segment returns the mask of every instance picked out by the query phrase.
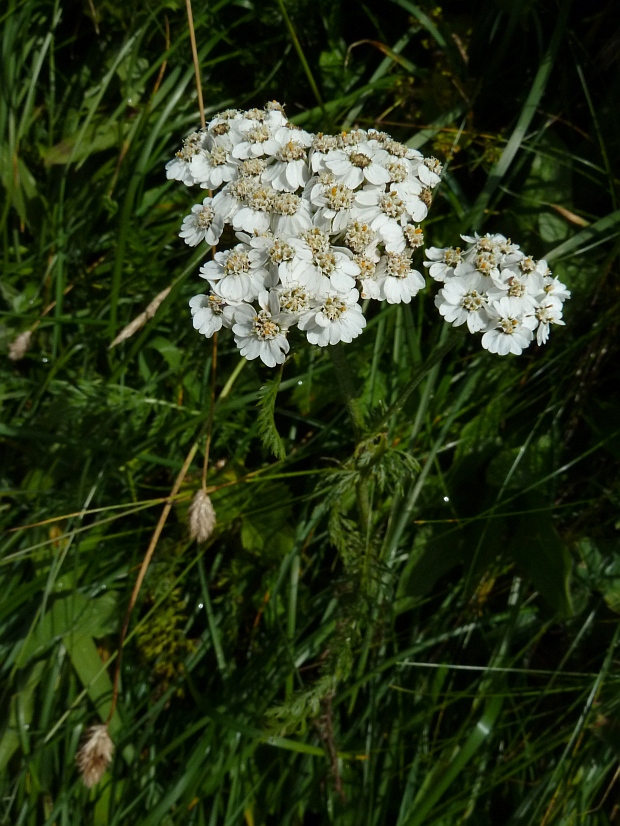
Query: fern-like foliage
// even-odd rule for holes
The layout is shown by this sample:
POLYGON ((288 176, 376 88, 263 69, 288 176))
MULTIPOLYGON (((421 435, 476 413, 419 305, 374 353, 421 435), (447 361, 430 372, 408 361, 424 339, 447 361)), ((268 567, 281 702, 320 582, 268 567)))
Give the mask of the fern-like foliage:
POLYGON ((296 692, 285 702, 273 706, 266 712, 263 724, 263 728, 266 734, 273 736, 287 736, 293 734, 301 734, 306 731, 311 720, 319 716, 321 708, 321 701, 335 691, 337 681, 333 674, 326 673, 320 675, 316 682, 312 685, 296 692))
POLYGON ((282 372, 280 368, 274 378, 261 387, 259 394, 259 411, 257 419, 258 430, 263 446, 273 454, 277 459, 282 460, 286 458, 286 451, 284 445, 275 425, 274 412, 276 399, 281 379, 282 372))

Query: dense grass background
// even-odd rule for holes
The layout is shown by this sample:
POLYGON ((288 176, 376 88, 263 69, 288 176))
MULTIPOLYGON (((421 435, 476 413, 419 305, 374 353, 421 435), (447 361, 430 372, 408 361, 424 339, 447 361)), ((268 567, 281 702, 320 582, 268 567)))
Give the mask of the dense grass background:
POLYGON ((287 457, 277 462, 259 437, 260 389, 274 374, 239 357, 230 337, 220 337, 210 476, 219 527, 207 546, 189 542, 187 507, 199 484, 209 406, 212 346, 192 330, 186 302, 199 290, 198 259, 176 236, 195 194, 164 178, 163 165, 199 120, 185 9, 181 1, 7 0, 1 9, 0 146, 3 353, 20 332, 34 330, 26 357, 0 363, 1 424, 0 825, 343 824, 605 824, 618 822, 619 699, 616 660, 620 629, 618 283, 619 30, 613 2, 585 5, 558 0, 435 4, 405 0, 223 0, 194 7, 206 112, 280 99, 296 122, 316 131, 375 125, 446 162, 446 173, 425 229, 429 245, 457 244, 459 231, 500 231, 548 262, 574 294, 547 347, 502 360, 483 351, 472 337, 456 336, 449 346, 429 288, 409 306, 374 307, 365 333, 344 351, 369 427, 357 445, 328 354, 301 345, 285 366, 275 401, 275 420, 287 457), (118 753, 104 780, 89 793, 73 764, 84 728, 107 717, 120 628, 136 575, 162 508, 190 448, 199 449, 166 523, 131 622, 122 669, 121 698, 110 727, 118 753), (134 337, 110 351, 113 336, 171 283, 173 288, 153 319, 134 337), (354 500, 360 483, 370 491, 371 525, 361 531, 354 500))

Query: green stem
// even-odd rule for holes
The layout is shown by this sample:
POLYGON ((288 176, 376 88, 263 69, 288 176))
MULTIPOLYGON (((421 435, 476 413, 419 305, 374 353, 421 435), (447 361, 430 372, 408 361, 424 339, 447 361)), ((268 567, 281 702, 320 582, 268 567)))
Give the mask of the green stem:
MULTIPOLYGON (((328 347, 341 393, 345 402, 353 426, 356 443, 360 442, 366 430, 362 407, 356 395, 351 376, 351 372, 347 362, 342 343, 338 343, 328 347)), ((368 582, 369 558, 370 550, 371 512, 368 480, 363 474, 356 485, 356 499, 362 534, 366 542, 366 550, 364 566, 364 582, 368 582)))
POLYGON ((356 484, 356 498, 363 534, 367 544, 367 549, 370 545, 369 540, 371 513, 368 480, 364 477, 356 484))
POLYGON ((350 369, 347 362, 342 343, 338 342, 337 344, 329 346, 328 350, 331 357, 339 387, 353 425, 356 441, 360 441, 359 440, 365 431, 365 424, 362 410, 358 397, 357 399, 351 376, 350 369))
POLYGON ((285 7, 283 0, 277 0, 278 5, 291 38, 313 93, 321 110, 324 112, 324 103, 300 42, 294 27, 285 7))
MULTIPOLYGON (((293 651, 296 628, 297 600, 300 571, 300 553, 298 548, 292 561, 290 573, 290 586, 287 616, 287 637, 291 651, 293 651)), ((285 689, 287 698, 292 697, 294 690, 294 672, 291 672, 286 678, 285 689)))
POLYGON ((227 666, 219 631, 216 621, 210 596, 209 587, 204 566, 204 562, 201 555, 198 559, 198 569, 205 609, 207 616, 207 620, 216 658, 218 669, 222 677, 226 679, 227 673, 227 666))
POLYGON ((392 417, 401 410, 411 394, 420 383, 454 346, 463 333, 459 330, 445 326, 442 330, 439 340, 432 353, 412 375, 405 389, 393 404, 386 410, 377 423, 372 425, 374 429, 378 430, 387 425, 392 417))

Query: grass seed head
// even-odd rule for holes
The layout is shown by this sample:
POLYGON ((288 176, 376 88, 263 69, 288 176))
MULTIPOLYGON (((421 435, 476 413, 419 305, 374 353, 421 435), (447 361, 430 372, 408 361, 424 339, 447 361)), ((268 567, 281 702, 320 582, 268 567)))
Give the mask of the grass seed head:
POLYGON ((8 358, 13 361, 18 361, 24 358, 24 357, 30 348, 32 335, 32 330, 26 330, 18 335, 13 341, 9 347, 8 358))
POLYGON ((210 497, 201 488, 194 496, 189 509, 188 520, 189 530, 191 538, 196 540, 200 543, 206 542, 212 534, 216 524, 216 514, 210 499, 210 497))
POLYGON ((101 779, 112 758, 114 746, 109 734, 107 725, 95 725, 88 729, 76 757, 77 766, 85 785, 90 788, 96 785, 101 779))

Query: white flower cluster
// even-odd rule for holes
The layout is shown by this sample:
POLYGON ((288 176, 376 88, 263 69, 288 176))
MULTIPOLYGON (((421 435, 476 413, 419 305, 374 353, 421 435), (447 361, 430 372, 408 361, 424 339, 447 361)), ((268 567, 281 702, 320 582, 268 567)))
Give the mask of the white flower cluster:
POLYGON ((440 163, 396 141, 383 132, 357 129, 334 136, 309 133, 289 122, 280 105, 274 101, 262 109, 222 111, 204 129, 189 136, 175 158, 166 165, 167 177, 211 191, 183 221, 180 236, 191 246, 217 244, 227 223, 234 229, 238 243, 201 267, 200 274, 210 285, 210 293, 194 296, 190 302, 194 327, 208 338, 223 327, 231 328, 242 355, 249 359, 259 358, 270 367, 283 362, 289 349, 288 331, 295 326, 304 332, 309 342, 321 346, 354 339, 366 325, 359 299, 371 298, 390 303, 408 303, 425 284, 423 276, 411 266, 411 255, 424 244, 419 222, 425 218, 442 169, 440 163))
POLYGON ((553 277, 545 260, 535 260, 521 252, 518 246, 500 234, 462 236, 469 248, 427 248, 426 254, 430 261, 424 262, 431 276, 444 285, 437 296, 435 303, 441 315, 455 326, 466 323, 471 333, 483 332, 482 347, 500 355, 511 353, 518 355, 533 341, 535 331, 539 346, 547 342, 551 324, 564 324, 562 317, 563 303, 571 294, 558 279, 553 277))

